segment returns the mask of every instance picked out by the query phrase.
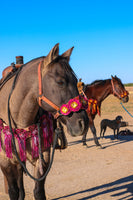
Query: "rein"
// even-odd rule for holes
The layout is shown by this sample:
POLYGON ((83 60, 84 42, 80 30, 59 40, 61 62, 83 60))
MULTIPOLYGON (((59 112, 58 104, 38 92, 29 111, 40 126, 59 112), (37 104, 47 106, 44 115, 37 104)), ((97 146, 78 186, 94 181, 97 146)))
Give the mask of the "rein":
POLYGON ((122 103, 121 101, 120 103, 121 105, 126 112, 133 118, 133 116, 125 107, 122 103))
MULTIPOLYGON (((11 96, 13 91, 14 90, 17 78, 23 66, 22 64, 22 67, 19 68, 14 79, 14 80, 11 91, 8 98, 8 115, 9 125, 10 131, 12 135, 12 137, 13 145, 16 157, 19 162, 19 163, 23 168, 25 172, 29 175, 29 177, 36 181, 41 181, 45 179, 52 165, 53 161, 54 155, 57 139, 59 133, 59 129, 57 128, 56 127, 55 134, 56 132, 53 145, 53 149, 51 157, 51 160, 49 164, 48 168, 45 174, 40 178, 38 178, 38 179, 32 176, 27 169, 24 163, 24 161, 23 163, 19 157, 16 146, 15 139, 12 129, 11 122, 11 117, 10 108, 10 104, 9 106, 11 96)), ((41 159, 41 161, 45 162, 43 158, 43 157, 40 147, 41 147, 41 143, 40 128, 40 123, 38 123, 37 126, 38 126, 38 130, 39 144, 39 156, 41 159)))

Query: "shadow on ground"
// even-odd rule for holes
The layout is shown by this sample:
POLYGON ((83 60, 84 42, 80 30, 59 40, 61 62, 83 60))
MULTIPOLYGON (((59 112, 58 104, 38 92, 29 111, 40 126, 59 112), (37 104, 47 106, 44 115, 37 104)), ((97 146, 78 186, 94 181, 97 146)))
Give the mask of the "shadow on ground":
POLYGON ((80 191, 56 198, 52 199, 53 200, 66 199, 72 197, 76 199, 77 199, 76 196, 79 194, 85 194, 83 195, 87 197, 81 198, 77 198, 79 199, 77 200, 85 200, 97 197, 100 197, 102 195, 107 194, 115 199, 119 200, 123 200, 128 198, 128 200, 132 200, 133 198, 133 175, 130 176, 116 180, 116 181, 106 184, 105 184, 98 186, 85 190, 80 191), (94 193, 90 195, 87 194, 90 193, 94 193), (121 196, 125 195, 124 196, 124 197, 121 196))
MULTIPOLYGON (((118 139, 114 139, 114 136, 112 135, 107 135, 109 136, 105 136, 104 139, 100 138, 102 139, 98 138, 100 144, 101 142, 103 147, 103 148, 107 148, 112 146, 117 145, 128 142, 133 141, 133 135, 119 136, 118 139), (106 143, 106 139, 111 139, 109 140, 111 141, 107 140, 107 141, 106 143)), ((71 146, 79 144, 83 145, 82 142, 82 140, 75 140, 77 141, 69 142, 68 146, 71 146)), ((89 142, 93 140, 93 138, 89 139, 86 140, 87 144, 86 147, 89 148, 96 146, 94 142, 94 145, 89 145, 89 142)))

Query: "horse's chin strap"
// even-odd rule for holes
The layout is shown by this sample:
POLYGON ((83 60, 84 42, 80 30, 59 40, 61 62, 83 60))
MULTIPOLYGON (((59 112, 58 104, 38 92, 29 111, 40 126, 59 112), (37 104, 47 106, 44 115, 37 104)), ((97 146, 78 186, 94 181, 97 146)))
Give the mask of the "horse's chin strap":
POLYGON ((121 97, 117 91, 115 89, 114 84, 112 79, 111 78, 111 83, 113 92, 113 96, 114 95, 118 96, 119 99, 121 99, 121 97))
POLYGON ((44 101, 45 102, 57 111, 55 115, 54 114, 54 118, 57 118, 59 115, 58 111, 61 109, 55 104, 44 96, 42 94, 42 80, 41 71, 41 67, 43 62, 42 60, 39 64, 38 69, 38 74, 39 88, 39 96, 38 103, 39 101, 39 106, 42 107, 42 101, 44 101))

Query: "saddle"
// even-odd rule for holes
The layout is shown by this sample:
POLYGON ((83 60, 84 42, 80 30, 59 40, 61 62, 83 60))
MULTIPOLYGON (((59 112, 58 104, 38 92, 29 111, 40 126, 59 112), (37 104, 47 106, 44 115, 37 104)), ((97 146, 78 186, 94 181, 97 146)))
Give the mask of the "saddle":
POLYGON ((2 79, 0 81, 0 90, 2 88, 5 83, 15 75, 18 69, 19 68, 24 64, 23 61, 23 56, 16 56, 16 64, 12 63, 10 64, 12 65, 7 67, 3 70, 2 75, 2 79))

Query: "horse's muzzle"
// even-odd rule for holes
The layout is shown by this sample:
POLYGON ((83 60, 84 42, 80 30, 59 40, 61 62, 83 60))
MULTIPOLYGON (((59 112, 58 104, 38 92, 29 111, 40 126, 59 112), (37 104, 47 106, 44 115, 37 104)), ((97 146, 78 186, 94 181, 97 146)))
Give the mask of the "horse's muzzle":
POLYGON ((68 119, 66 124, 67 128, 67 132, 72 136, 74 137, 77 136, 83 135, 88 129, 89 121, 86 111, 83 111, 83 110, 79 113, 73 113, 73 116, 68 119))
POLYGON ((129 96, 126 96, 122 98, 121 99, 123 103, 127 103, 129 100, 129 96))

